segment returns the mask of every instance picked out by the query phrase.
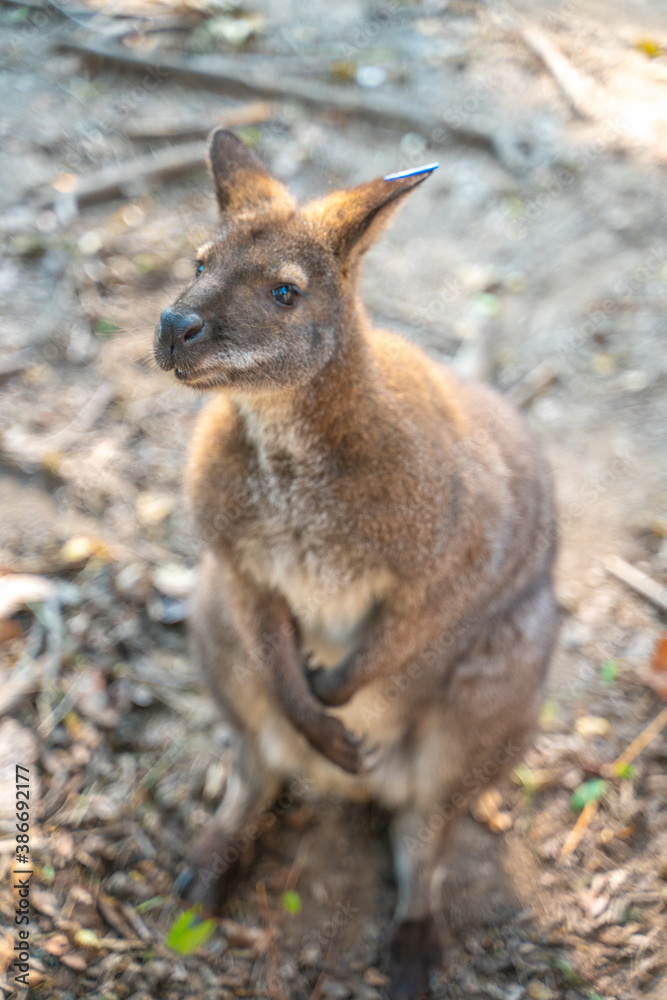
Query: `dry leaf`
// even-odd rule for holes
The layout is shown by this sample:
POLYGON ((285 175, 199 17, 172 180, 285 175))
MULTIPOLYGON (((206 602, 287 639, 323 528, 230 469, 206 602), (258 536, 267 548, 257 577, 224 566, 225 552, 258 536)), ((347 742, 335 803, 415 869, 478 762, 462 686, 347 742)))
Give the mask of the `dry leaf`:
POLYGON ((47 953, 54 956, 59 957, 67 953, 70 949, 70 943, 66 935, 61 933, 59 933, 54 935, 41 945, 47 953))
POLYGON ((0 576, 0 618, 8 618, 27 603, 42 602, 53 596, 54 592, 54 583, 43 576, 26 574, 0 576))

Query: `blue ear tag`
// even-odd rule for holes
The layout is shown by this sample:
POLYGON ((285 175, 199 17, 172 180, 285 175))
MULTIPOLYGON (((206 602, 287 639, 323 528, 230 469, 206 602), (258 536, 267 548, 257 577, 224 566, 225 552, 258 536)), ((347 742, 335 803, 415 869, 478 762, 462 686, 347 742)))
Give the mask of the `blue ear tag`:
POLYGON ((439 163, 435 162, 424 166, 386 175, 383 179, 386 181, 393 181, 423 174, 432 172, 439 167, 439 163))

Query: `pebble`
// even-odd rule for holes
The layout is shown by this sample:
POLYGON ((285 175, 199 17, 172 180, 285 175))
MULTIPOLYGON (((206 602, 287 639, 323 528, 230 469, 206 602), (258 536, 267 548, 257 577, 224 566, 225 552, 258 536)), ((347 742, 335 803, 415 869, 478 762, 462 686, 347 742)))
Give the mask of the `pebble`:
POLYGON ((345 1000, 352 996, 352 991, 346 984, 330 979, 325 979, 321 985, 321 991, 325 996, 330 997, 334 1000, 345 1000))
POLYGON ((527 995, 533 1000, 555 1000, 556 995, 550 988, 540 981, 535 979, 530 982, 527 989, 527 995))

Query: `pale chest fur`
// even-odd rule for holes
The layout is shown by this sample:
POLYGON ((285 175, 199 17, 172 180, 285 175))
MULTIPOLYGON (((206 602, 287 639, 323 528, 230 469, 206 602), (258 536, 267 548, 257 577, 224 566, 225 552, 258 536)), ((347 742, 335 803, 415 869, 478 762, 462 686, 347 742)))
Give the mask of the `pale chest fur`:
POLYGON ((273 530, 268 538, 248 539, 238 544, 241 566, 259 585, 277 591, 284 596, 300 626, 304 652, 312 652, 318 664, 332 666, 356 646, 374 609, 383 598, 393 581, 387 570, 370 570, 359 575, 356 569, 347 564, 335 547, 325 552, 319 545, 308 546, 308 540, 287 522, 280 533, 274 519, 273 530))
POLYGON ((312 652, 320 665, 333 665, 356 645, 373 610, 385 595, 393 580, 389 571, 377 564, 377 555, 358 546, 352 551, 343 528, 349 529, 355 512, 341 512, 331 498, 332 490, 326 479, 326 466, 292 430, 287 422, 284 430, 273 424, 260 424, 254 416, 247 419, 256 445, 255 461, 246 481, 256 515, 247 531, 235 538, 234 546, 240 567, 260 585, 277 591, 284 596, 301 628, 304 652, 312 652))

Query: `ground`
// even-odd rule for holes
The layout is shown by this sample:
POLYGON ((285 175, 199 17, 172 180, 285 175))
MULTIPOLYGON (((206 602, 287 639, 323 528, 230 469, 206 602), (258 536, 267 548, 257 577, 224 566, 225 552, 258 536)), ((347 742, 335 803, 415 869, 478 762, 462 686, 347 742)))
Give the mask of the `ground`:
POLYGON ((415 340, 433 355, 492 382, 521 406, 554 466, 562 541, 556 583, 563 621, 540 732, 504 798, 513 829, 498 837, 464 816, 444 899, 445 957, 430 983, 434 997, 662 999, 667 995, 667 741, 660 731, 619 777, 608 768, 662 709, 654 652, 665 625, 660 610, 607 572, 609 557, 618 557, 667 585, 667 356, 666 34, 658 0, 534 2, 364 3, 116 4, 90 22, 83 1, 69 16, 33 5, 1 4, 1 222, 6 248, 0 261, 1 318, 0 577, 2 821, 0 914, 10 929, 0 941, 1 990, 22 995, 14 978, 15 763, 30 767, 31 995, 47 998, 351 997, 378 1000, 385 995, 384 951, 394 897, 384 815, 316 800, 289 788, 224 919, 197 952, 179 955, 164 943, 180 908, 172 892, 189 843, 215 809, 224 789, 227 734, 188 663, 184 619, 197 551, 178 492, 188 440, 201 400, 150 367, 150 341, 159 313, 191 278, 194 249, 215 227, 214 202, 203 166, 162 181, 136 179, 78 208, 71 192, 77 179, 200 136, 230 111, 264 160, 301 198, 437 159, 441 167, 406 205, 393 228, 368 257, 362 292, 374 320, 415 340), (154 58, 166 54, 239 66, 255 89, 198 87, 173 69, 151 75, 61 48, 73 40, 154 58), (603 776, 610 782, 576 849, 562 852, 577 817, 570 799, 583 782, 603 776), (358 105, 353 113, 334 107, 331 90, 358 105))

